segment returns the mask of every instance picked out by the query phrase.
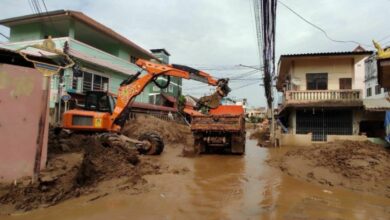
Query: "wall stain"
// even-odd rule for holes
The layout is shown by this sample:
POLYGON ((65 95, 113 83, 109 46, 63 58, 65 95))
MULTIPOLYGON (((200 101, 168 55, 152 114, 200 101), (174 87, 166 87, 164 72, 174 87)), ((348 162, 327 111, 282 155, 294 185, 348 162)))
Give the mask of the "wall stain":
POLYGON ((34 84, 34 77, 32 76, 20 76, 16 77, 14 76, 10 76, 8 73, 0 71, 0 92, 4 89, 11 89, 10 94, 13 98, 16 98, 22 96, 27 96, 31 95, 35 85, 34 84))

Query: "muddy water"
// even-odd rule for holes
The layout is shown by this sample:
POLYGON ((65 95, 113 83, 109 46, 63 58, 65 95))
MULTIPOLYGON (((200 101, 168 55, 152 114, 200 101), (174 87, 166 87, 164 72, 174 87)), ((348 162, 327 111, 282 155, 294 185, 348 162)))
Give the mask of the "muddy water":
POLYGON ((146 192, 134 196, 125 191, 108 195, 98 200, 90 201, 88 197, 84 197, 70 200, 55 206, 26 213, 9 216, 0 216, 0 219, 54 219, 58 220, 67 219, 389 219, 390 213, 390 199, 357 193, 340 189, 328 188, 300 181, 283 174, 278 170, 267 165, 265 160, 278 154, 285 149, 268 149, 256 147, 256 143, 251 140, 247 140, 247 153, 244 157, 221 155, 205 155, 194 158, 185 158, 176 156, 180 153, 180 147, 170 148, 160 158, 162 163, 167 164, 171 167, 188 168, 189 172, 182 174, 169 173, 158 175, 146 176, 150 189, 146 192))

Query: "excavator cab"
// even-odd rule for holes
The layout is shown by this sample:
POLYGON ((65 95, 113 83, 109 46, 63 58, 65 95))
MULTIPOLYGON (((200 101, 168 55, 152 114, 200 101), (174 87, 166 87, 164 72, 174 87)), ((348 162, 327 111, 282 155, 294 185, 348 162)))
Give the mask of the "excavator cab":
POLYGON ((83 109, 90 111, 103 112, 107 112, 111 114, 112 114, 113 111, 116 104, 116 98, 108 93, 109 92, 101 91, 87 91, 86 93, 84 106, 83 109))

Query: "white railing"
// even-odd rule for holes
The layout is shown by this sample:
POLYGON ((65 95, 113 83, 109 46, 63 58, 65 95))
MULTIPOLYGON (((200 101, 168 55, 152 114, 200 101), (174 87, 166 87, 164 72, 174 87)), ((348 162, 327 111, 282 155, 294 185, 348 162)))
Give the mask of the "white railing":
POLYGON ((284 101, 288 103, 289 102, 304 102, 311 101, 315 102, 322 101, 358 101, 362 100, 362 97, 361 90, 307 90, 303 91, 286 91, 285 94, 284 101))

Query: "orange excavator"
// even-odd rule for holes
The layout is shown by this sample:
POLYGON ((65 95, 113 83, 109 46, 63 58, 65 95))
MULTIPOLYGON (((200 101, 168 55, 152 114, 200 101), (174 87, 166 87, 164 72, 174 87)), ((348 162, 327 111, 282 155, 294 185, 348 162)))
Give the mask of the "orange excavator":
MULTIPOLYGON (((173 65, 160 64, 141 59, 137 59, 136 63, 142 70, 131 76, 120 84, 120 86, 117 97, 102 91, 90 91, 86 93, 84 106, 80 109, 75 109, 66 111, 63 116, 62 128, 82 132, 101 132, 111 137, 117 135, 120 131, 127 119, 130 110, 129 105, 134 101, 135 97, 141 93, 148 84, 152 81, 161 88, 165 88, 169 85, 170 77, 177 77, 194 80, 209 84, 217 87, 216 92, 212 95, 201 99, 198 104, 200 107, 204 107, 212 109, 218 107, 221 99, 227 95, 230 91, 228 84, 229 79, 217 79, 204 72, 192 68, 187 66, 171 64, 173 65), (166 85, 159 84, 157 78, 161 76, 167 76, 166 85)), ((134 145, 140 153, 147 154, 159 154, 163 151, 164 145, 163 141, 159 135, 153 132, 149 132, 144 134, 137 140, 126 137, 122 135, 117 138, 113 138, 117 141, 119 139, 134 145)))

